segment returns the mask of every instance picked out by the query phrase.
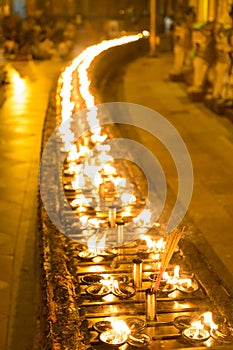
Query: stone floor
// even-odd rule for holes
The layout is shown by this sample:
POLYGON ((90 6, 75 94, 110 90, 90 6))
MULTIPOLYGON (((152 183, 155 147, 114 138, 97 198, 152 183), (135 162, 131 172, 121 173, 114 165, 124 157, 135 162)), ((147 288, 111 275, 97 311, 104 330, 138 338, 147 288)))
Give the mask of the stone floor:
POLYGON ((35 257, 37 251, 36 240, 37 218, 36 214, 37 206, 38 171, 40 156, 40 148, 43 124, 48 101, 48 97, 51 86, 62 63, 57 58, 49 62, 11 62, 7 64, 8 79, 9 83, 6 87, 5 100, 0 110, 0 215, 0 296, 0 349, 33 349, 33 332, 35 328, 35 303, 36 293, 35 282, 36 278, 35 257))

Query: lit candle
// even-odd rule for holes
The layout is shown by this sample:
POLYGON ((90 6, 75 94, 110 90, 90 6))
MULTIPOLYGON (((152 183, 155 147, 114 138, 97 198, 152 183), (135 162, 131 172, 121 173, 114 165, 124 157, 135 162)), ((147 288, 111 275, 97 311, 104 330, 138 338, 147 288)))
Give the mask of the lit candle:
POLYGON ((134 286, 137 288, 141 288, 142 286, 142 260, 140 259, 133 259, 133 274, 134 286))
POLYGON ((200 322, 202 321, 191 322, 191 327, 186 328, 183 332, 183 336, 187 339, 193 342, 203 342, 207 340, 210 336, 210 333, 206 330, 204 329, 204 325, 200 322))

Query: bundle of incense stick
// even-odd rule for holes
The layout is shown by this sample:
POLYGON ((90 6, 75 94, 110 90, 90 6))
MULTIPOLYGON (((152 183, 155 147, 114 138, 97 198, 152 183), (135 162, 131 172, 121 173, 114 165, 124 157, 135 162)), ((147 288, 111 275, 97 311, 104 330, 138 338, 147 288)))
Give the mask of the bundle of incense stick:
POLYGON ((184 227, 180 232, 177 228, 174 228, 170 233, 167 240, 164 252, 162 253, 161 260, 161 266, 158 274, 154 284, 153 283, 152 288, 151 287, 152 292, 157 292, 157 291, 159 287, 162 276, 167 267, 176 248, 181 237, 182 237, 184 231, 184 227))

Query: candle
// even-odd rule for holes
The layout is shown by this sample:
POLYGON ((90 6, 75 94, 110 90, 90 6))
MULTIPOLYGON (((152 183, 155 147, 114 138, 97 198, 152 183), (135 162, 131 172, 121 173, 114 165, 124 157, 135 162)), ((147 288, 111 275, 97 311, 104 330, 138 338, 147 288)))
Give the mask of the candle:
POLYGON ((156 315, 157 311, 157 305, 156 292, 154 292, 150 289, 148 289, 144 292, 146 293, 146 299, 145 303, 146 311, 146 319, 149 323, 151 321, 156 321, 157 319, 156 315))
POLYGON ((105 186, 104 182, 102 183, 100 183, 99 186, 99 195, 103 200, 105 197, 105 186))
POLYGON ((109 224, 111 228, 115 227, 116 221, 116 207, 112 206, 110 206, 109 209, 108 216, 109 224))
POLYGON ((118 229, 117 234, 118 232, 117 239, 117 244, 118 246, 122 246, 123 245, 124 235, 124 222, 122 221, 123 222, 118 222, 117 227, 118 229))
POLYGON ((134 286, 137 288, 141 288, 142 286, 142 260, 140 259, 133 259, 133 276, 134 286))

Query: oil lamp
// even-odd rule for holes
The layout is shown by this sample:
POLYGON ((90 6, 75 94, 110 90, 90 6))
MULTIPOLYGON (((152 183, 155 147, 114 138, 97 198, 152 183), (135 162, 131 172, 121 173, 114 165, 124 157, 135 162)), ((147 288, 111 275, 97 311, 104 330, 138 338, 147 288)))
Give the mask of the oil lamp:
POLYGON ((211 332, 213 334, 217 331, 218 327, 213 321, 212 318, 212 312, 207 311, 199 316, 198 320, 191 323, 191 326, 183 330, 182 334, 183 334, 184 338, 188 339, 189 341, 198 343, 199 342, 203 342, 207 340, 210 336, 211 332))
POLYGON ((101 298, 109 294, 111 291, 109 287, 110 286, 104 285, 101 283, 96 283, 86 288, 86 293, 90 295, 95 298, 101 298))
POLYGON ((202 314, 201 313, 200 319, 205 328, 209 330, 211 335, 211 337, 220 342, 225 343, 233 343, 233 329, 226 324, 226 320, 224 317, 216 316, 218 315, 213 315, 212 312, 208 311, 202 314), (218 324, 214 323, 218 321, 218 324), (214 322, 213 320, 214 317, 214 322))
POLYGON ((160 238, 160 239, 156 241, 151 239, 150 235, 142 234, 140 237, 142 244, 139 245, 137 251, 137 255, 145 259, 146 258, 150 258, 158 261, 161 253, 164 248, 164 243, 163 238, 160 238))
POLYGON ((191 327, 191 324, 192 320, 191 316, 185 315, 181 315, 183 316, 177 316, 174 320, 173 322, 175 327, 180 330, 182 331, 187 328, 191 327))
POLYGON ((126 323, 121 320, 117 320, 119 321, 112 321, 111 323, 113 328, 104 332, 100 333, 100 340, 107 345, 115 347, 118 347, 122 345, 127 342, 129 334, 130 334, 130 330, 126 323))
POLYGON ((97 255, 105 254, 105 256, 108 256, 110 254, 111 254, 112 257, 112 252, 110 253, 104 252, 105 246, 106 234, 102 234, 104 235, 99 239, 99 236, 96 232, 89 237, 87 241, 88 249, 86 249, 78 253, 78 257, 81 259, 88 261, 92 260, 93 258, 97 257, 97 255))
POLYGON ((212 328, 210 332, 212 338, 218 341, 219 342, 229 344, 233 344, 233 329, 226 324, 222 323, 223 324, 219 324, 217 328, 212 328))
POLYGON ((128 344, 132 346, 132 347, 141 348, 148 346, 151 340, 151 337, 147 334, 140 333, 136 333, 134 334, 130 334, 128 338, 128 344))
POLYGON ((205 329, 204 330, 204 326, 201 321, 191 322, 191 327, 189 327, 183 330, 182 334, 185 339, 193 343, 200 343, 205 341, 209 339, 210 335, 209 331, 205 329))
POLYGON ((128 326, 132 334, 136 332, 137 333, 141 332, 146 326, 145 322, 142 319, 138 318, 131 317, 126 319, 126 323, 128 326))
POLYGON ((103 277, 104 276, 95 274, 93 275, 88 275, 84 276, 81 278, 81 282, 85 284, 91 285, 91 284, 100 282, 103 278, 103 277))
POLYGON ((136 293, 136 292, 135 288, 134 288, 128 284, 118 283, 118 281, 116 280, 113 281, 112 289, 112 293, 116 296, 122 299, 127 299, 135 295, 136 293))
POLYGON ((192 293, 198 290, 199 288, 199 287, 196 281, 192 278, 180 278, 178 281, 177 285, 177 289, 181 291, 181 292, 188 293, 192 293))
POLYGON ((84 261, 90 261, 97 256, 97 252, 95 251, 84 250, 80 252, 79 251, 78 256, 79 258, 84 261))
POLYGON ((100 333, 111 330, 112 329, 112 325, 110 321, 100 321, 96 322, 93 326, 94 330, 95 330, 99 333, 100 333))
MULTIPOLYGON (((170 275, 166 270, 163 274, 160 282, 159 291, 162 292, 166 293, 170 293, 176 289, 177 287, 177 273, 179 266, 177 265, 174 269, 173 275, 170 275)), ((157 279, 158 274, 151 274, 149 277, 151 280, 155 282, 157 279)))

